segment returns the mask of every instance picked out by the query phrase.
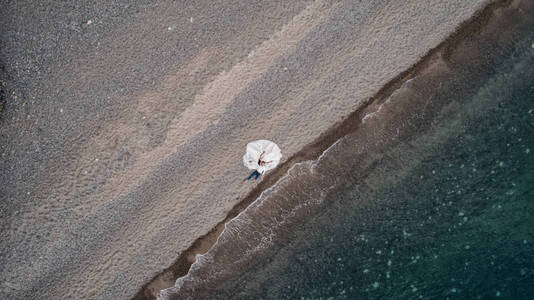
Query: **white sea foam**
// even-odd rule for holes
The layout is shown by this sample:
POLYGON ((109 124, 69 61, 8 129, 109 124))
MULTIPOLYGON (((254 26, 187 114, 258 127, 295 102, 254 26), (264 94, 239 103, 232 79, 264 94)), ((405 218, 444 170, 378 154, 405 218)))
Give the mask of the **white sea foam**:
POLYGON ((330 146, 325 150, 322 153, 317 159, 313 161, 312 166, 312 170, 316 167, 318 163, 322 160, 324 156, 328 153, 342 140, 343 140, 343 137, 337 140, 330 146))
MULTIPOLYGON (((167 299, 168 296, 179 292, 187 282, 193 282, 197 279, 194 274, 203 267, 213 263, 213 251, 223 243, 228 240, 233 239, 245 230, 252 227, 253 219, 246 215, 262 210, 262 208, 270 198, 275 196, 279 189, 284 189, 289 180, 296 179, 292 174, 297 174, 300 172, 313 173, 312 171, 323 158, 328 153, 342 140, 339 139, 325 150, 317 159, 305 161, 297 163, 290 168, 283 177, 278 180, 275 184, 262 192, 254 202, 225 224, 223 230, 210 250, 204 254, 199 254, 195 256, 195 261, 186 275, 177 279, 174 287, 162 290, 158 299, 167 299), (302 167, 302 172, 297 169, 302 167)), ((316 206, 323 202, 326 195, 326 191, 322 189, 317 197, 311 197, 302 202, 298 202, 287 210, 281 210, 280 214, 276 216, 273 222, 269 222, 270 226, 266 231, 264 227, 259 234, 261 237, 258 243, 250 243, 250 248, 246 248, 238 261, 245 261, 254 256, 254 254, 271 246, 277 235, 277 229, 286 225, 292 221, 300 210, 316 206)), ((332 189, 335 185, 329 185, 325 190, 332 189)))
POLYGON ((377 116, 381 111, 384 106, 385 105, 390 103, 394 96, 395 96, 399 93, 411 83, 413 82, 413 80, 417 78, 417 76, 407 80, 397 89, 381 104, 379 106, 377 110, 373 112, 371 112, 365 115, 362 119, 362 123, 366 124, 366 121, 377 116))
MULTIPOLYGON (((249 226, 250 221, 242 217, 252 209, 259 208, 266 199, 268 199, 268 196, 277 191, 281 184, 291 179, 291 174, 295 168, 306 164, 311 166, 312 161, 306 161, 297 163, 290 168, 283 177, 278 180, 275 184, 262 192, 254 202, 225 224, 223 230, 210 250, 204 254, 196 254, 195 261, 191 266, 187 274, 177 279, 175 283, 175 286, 167 289, 161 290, 158 299, 165 299, 171 294, 178 292, 182 287, 185 282, 194 280, 193 275, 195 271, 203 267, 204 265, 212 263, 211 255, 211 251, 220 245, 222 239, 231 237, 239 234, 241 228, 245 228, 249 226)), ((274 228, 270 228, 269 232, 261 232, 262 242, 255 246, 254 248, 248 249, 242 254, 246 257, 249 257, 256 252, 271 245, 275 235, 274 228)), ((279 222, 277 222, 277 226, 282 226, 289 216, 294 215, 294 211, 302 207, 302 203, 292 209, 288 216, 279 222)))

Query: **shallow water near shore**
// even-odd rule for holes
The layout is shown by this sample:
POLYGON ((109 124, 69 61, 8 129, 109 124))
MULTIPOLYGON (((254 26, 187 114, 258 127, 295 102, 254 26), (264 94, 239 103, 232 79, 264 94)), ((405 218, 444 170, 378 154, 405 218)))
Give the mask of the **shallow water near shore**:
POLYGON ((407 81, 389 97, 369 108, 358 130, 336 142, 318 159, 297 164, 280 181, 237 217, 228 223, 214 247, 204 255, 199 255, 188 275, 178 280, 177 287, 164 291, 163 298, 277 299, 364 298, 459 298, 478 299, 500 297, 510 299, 530 299, 534 297, 534 128, 534 31, 516 24, 506 33, 495 34, 493 42, 488 40, 488 31, 460 44, 454 51, 440 55, 419 75, 407 81))

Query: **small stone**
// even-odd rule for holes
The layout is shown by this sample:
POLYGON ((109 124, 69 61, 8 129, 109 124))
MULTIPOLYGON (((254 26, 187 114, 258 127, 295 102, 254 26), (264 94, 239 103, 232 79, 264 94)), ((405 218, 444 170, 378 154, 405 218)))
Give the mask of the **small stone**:
POLYGON ((92 20, 88 20, 87 23, 87 25, 89 25, 93 23, 93 21, 92 20))
POLYGON ((496 297, 500 297, 501 295, 500 291, 497 291, 496 293, 496 297))
POLYGON ((369 269, 364 269, 363 272, 364 274, 369 273, 369 269))
POLYGON ((532 43, 531 45, 531 49, 532 47, 534 50, 534 43, 532 43))
POLYGON ((372 285, 373 288, 375 289, 379 287, 379 283, 378 282, 374 282, 372 285))

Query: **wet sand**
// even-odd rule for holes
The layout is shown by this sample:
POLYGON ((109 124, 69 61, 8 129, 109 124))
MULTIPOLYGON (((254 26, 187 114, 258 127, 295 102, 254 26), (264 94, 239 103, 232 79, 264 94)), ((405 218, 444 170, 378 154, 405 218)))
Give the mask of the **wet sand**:
POLYGON ((1 293, 7 298, 59 298, 122 299, 133 297, 140 288, 169 266, 201 236, 214 231, 178 260, 184 264, 152 291, 164 287, 193 261, 194 253, 207 251, 221 227, 216 225, 242 208, 276 180, 278 174, 300 159, 315 155, 328 143, 321 135, 365 105, 388 83, 405 75, 406 71, 484 6, 489 1, 455 1, 445 4, 438 1, 378 1, 365 4, 345 2, 238 3, 219 7, 215 4, 182 7, 174 3, 105 6, 39 7, 19 2, 10 4, 2 13, 2 82, 6 97, 1 119, 2 191, 1 293), (272 139, 282 147, 284 156, 283 167, 256 185, 241 183, 248 172, 241 165, 241 156, 247 141, 260 138, 272 139))

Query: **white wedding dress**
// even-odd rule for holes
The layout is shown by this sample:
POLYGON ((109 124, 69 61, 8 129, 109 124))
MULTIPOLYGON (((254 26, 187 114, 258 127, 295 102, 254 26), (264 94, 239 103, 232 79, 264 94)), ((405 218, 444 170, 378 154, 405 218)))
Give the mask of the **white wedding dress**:
POLYGON ((259 140, 248 143, 246 148, 246 152, 243 158, 244 165, 248 168, 252 170, 257 170, 261 175, 266 171, 273 169, 278 165, 282 156, 280 148, 274 143, 270 141, 266 140, 259 140), (259 165, 259 161, 260 155, 265 152, 262 158, 262 161, 267 162, 262 166, 259 165))

